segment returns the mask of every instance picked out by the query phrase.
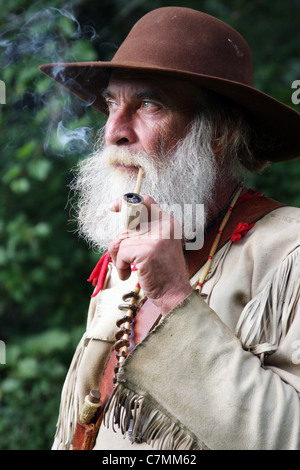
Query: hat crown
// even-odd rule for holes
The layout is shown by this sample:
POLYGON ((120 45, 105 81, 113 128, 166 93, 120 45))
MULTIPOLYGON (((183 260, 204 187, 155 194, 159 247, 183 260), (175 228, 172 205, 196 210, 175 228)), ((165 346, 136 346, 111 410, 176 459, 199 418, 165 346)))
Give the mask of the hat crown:
POLYGON ((162 7, 147 14, 136 23, 116 53, 111 63, 132 65, 147 68, 167 69, 173 71, 200 74, 234 81, 253 86, 253 77, 251 52, 247 43, 238 32, 223 22, 207 14, 186 7, 162 7))

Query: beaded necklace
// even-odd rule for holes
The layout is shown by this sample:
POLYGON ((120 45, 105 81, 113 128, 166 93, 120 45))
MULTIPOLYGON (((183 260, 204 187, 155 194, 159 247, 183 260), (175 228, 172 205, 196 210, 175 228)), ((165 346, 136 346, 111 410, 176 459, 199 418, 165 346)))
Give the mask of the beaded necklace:
MULTIPOLYGON (((116 323, 119 329, 116 334, 116 342, 114 346, 116 353, 117 363, 114 369, 113 383, 117 384, 117 375, 122 368, 128 353, 128 349, 130 345, 131 325, 134 320, 137 310, 137 302, 141 288, 140 284, 138 282, 133 291, 124 294, 122 298, 123 302, 129 301, 129 303, 124 303, 119 305, 118 308, 127 313, 121 318, 116 323)), ((201 293, 202 289, 204 283, 212 263, 213 257, 217 250, 223 232, 231 215, 233 209, 244 187, 242 184, 238 189, 228 207, 219 227, 218 232, 211 247, 207 260, 201 271, 201 273, 195 289, 197 292, 201 293)))
POLYGON ((213 243, 207 260, 205 264, 202 269, 196 288, 197 291, 201 292, 203 285, 208 273, 211 266, 213 257, 217 250, 221 237, 229 219, 231 215, 233 209, 244 187, 245 186, 241 185, 236 193, 233 198, 223 218, 219 227, 218 232, 215 238, 213 243))

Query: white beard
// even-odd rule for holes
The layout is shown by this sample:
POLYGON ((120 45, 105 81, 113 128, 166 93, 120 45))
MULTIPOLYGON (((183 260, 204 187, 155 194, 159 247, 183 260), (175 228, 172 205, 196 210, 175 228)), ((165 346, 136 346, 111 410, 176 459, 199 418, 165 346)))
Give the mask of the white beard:
POLYGON ((156 155, 151 157, 146 153, 131 154, 126 146, 114 146, 106 147, 101 139, 99 148, 89 157, 82 161, 71 187, 79 195, 77 206, 78 231, 80 236, 84 237, 91 246, 100 250, 106 250, 110 241, 116 237, 120 230, 119 214, 110 211, 109 207, 112 201, 124 194, 134 190, 137 175, 133 172, 121 171, 115 168, 113 164, 120 163, 129 166, 141 166, 144 171, 141 193, 150 195, 159 204, 163 204, 165 209, 172 206, 172 214, 180 221, 185 203, 194 209, 190 214, 184 214, 183 237, 188 240, 204 230, 204 225, 210 218, 209 208, 214 200, 213 193, 217 178, 217 167, 215 157, 210 144, 210 136, 204 134, 201 121, 196 118, 186 137, 179 142, 175 149, 167 155, 156 155), (204 204, 204 217, 195 217, 195 207, 200 204, 204 204))

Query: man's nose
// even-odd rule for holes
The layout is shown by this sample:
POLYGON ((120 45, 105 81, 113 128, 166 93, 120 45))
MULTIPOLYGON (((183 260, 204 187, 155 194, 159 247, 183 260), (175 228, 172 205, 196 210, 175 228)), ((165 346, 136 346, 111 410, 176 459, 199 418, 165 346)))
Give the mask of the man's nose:
POLYGON ((136 139, 136 135, 134 129, 132 115, 128 111, 120 109, 112 112, 109 116, 105 128, 105 140, 107 145, 126 145, 134 143, 136 139))

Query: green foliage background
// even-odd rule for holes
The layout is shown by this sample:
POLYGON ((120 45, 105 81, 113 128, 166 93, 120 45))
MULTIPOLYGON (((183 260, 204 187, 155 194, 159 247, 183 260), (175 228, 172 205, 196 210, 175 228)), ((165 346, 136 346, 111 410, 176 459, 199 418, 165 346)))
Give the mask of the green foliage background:
MULTIPOLYGON (((68 200, 68 185, 72 177, 71 168, 90 151, 97 131, 103 123, 102 116, 67 94, 38 71, 38 65, 49 62, 66 61, 106 60, 111 58, 116 48, 139 17, 154 8, 171 4, 162 0, 89 0, 57 1, 0 0, 0 79, 6 83, 6 104, 0 105, 0 180, 0 338, 6 344, 6 364, 0 364, 0 450, 39 449, 50 449, 55 430, 61 387, 75 347, 84 329, 91 289, 86 280, 98 257, 73 233, 76 227, 70 219, 68 200)), ((195 8, 219 17, 236 28, 245 36, 253 51, 256 86, 291 106, 292 82, 300 79, 299 51, 300 47, 300 0, 273 1, 203 0, 170 3, 195 8)), ((249 177, 248 183, 266 194, 290 204, 300 206, 299 173, 299 160, 270 166, 263 175, 249 177)))

